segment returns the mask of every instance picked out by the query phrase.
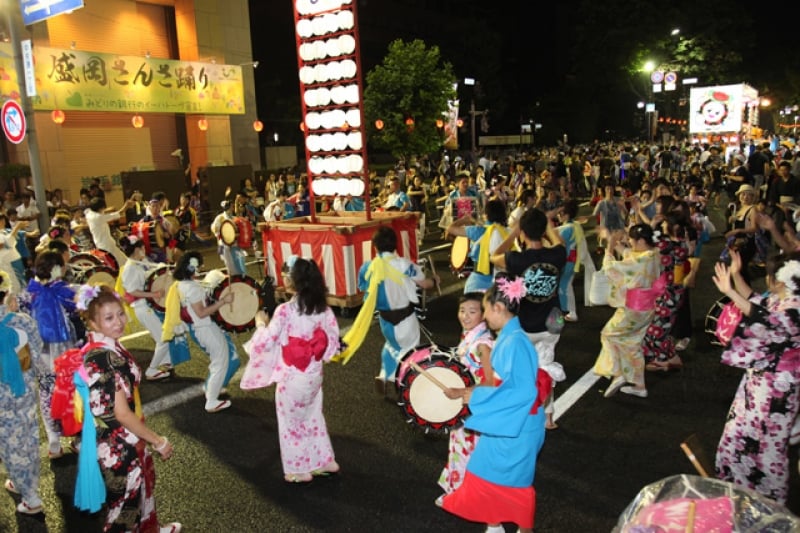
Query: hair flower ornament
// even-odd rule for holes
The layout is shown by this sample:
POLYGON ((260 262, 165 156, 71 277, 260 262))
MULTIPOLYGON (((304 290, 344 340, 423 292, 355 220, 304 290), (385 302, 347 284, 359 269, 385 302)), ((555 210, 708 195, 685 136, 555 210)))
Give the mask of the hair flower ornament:
POLYGON ((800 279, 800 261, 795 260, 787 261, 784 266, 777 271, 775 275, 776 280, 783 283, 792 293, 796 293, 798 288, 796 280, 800 279))
POLYGON ((507 277, 497 281, 497 285, 504 298, 511 303, 519 303, 523 297, 527 294, 527 290, 525 286, 524 279, 521 277, 507 277))
POLYGON ((81 285, 77 291, 76 300, 76 308, 80 311, 87 311, 89 305, 100 293, 100 286, 85 285, 81 285))
POLYGON ((132 234, 129 234, 127 237, 129 243, 132 245, 136 244, 139 240, 139 239, 136 235, 132 234))

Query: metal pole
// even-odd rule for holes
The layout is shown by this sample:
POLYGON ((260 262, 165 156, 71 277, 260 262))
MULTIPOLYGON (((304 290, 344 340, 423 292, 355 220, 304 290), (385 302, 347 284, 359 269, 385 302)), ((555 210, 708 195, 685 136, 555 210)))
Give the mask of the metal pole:
POLYGON ((471 121, 471 164, 475 158, 476 147, 475 126, 475 120, 476 114, 474 97, 471 101, 470 109, 471 121))
POLYGON ((38 142, 35 129, 35 119, 32 105, 25 86, 25 74, 23 65, 21 45, 19 37, 19 30, 22 26, 21 13, 19 3, 4 1, 2 11, 5 12, 7 25, 10 31, 10 37, 12 46, 22 108, 26 119, 27 127, 26 133, 30 165, 36 203, 38 209, 40 213, 39 220, 40 232, 47 231, 50 223, 50 219, 42 176, 38 142))

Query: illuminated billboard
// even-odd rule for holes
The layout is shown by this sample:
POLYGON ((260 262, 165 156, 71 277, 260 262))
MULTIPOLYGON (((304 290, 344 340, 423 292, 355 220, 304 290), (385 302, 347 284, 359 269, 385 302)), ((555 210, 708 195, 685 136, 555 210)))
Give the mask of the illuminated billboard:
POLYGON ((755 89, 745 84, 729 85, 692 88, 690 94, 690 109, 689 132, 693 134, 704 133, 739 132, 747 127, 757 125, 758 93, 755 89))

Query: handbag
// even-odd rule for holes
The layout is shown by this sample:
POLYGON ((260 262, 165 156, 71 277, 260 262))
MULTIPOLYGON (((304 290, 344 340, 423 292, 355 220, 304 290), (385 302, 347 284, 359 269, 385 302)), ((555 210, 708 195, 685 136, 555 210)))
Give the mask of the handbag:
POLYGON ((169 352, 172 365, 175 366, 179 364, 190 360, 190 354, 188 341, 185 334, 177 334, 169 342, 169 352))
POLYGON ((591 285, 589 296, 590 302, 594 305, 608 305, 608 301, 610 293, 610 285, 607 274, 602 270, 596 270, 592 276, 591 285))

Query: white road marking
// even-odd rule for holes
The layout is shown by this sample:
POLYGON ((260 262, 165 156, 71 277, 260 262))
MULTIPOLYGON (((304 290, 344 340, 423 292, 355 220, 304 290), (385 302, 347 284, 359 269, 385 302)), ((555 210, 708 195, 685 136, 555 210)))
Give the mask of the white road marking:
POLYGON ((566 391, 557 398, 554 403, 554 421, 556 421, 568 411, 587 391, 593 387, 600 377, 590 369, 566 391))

